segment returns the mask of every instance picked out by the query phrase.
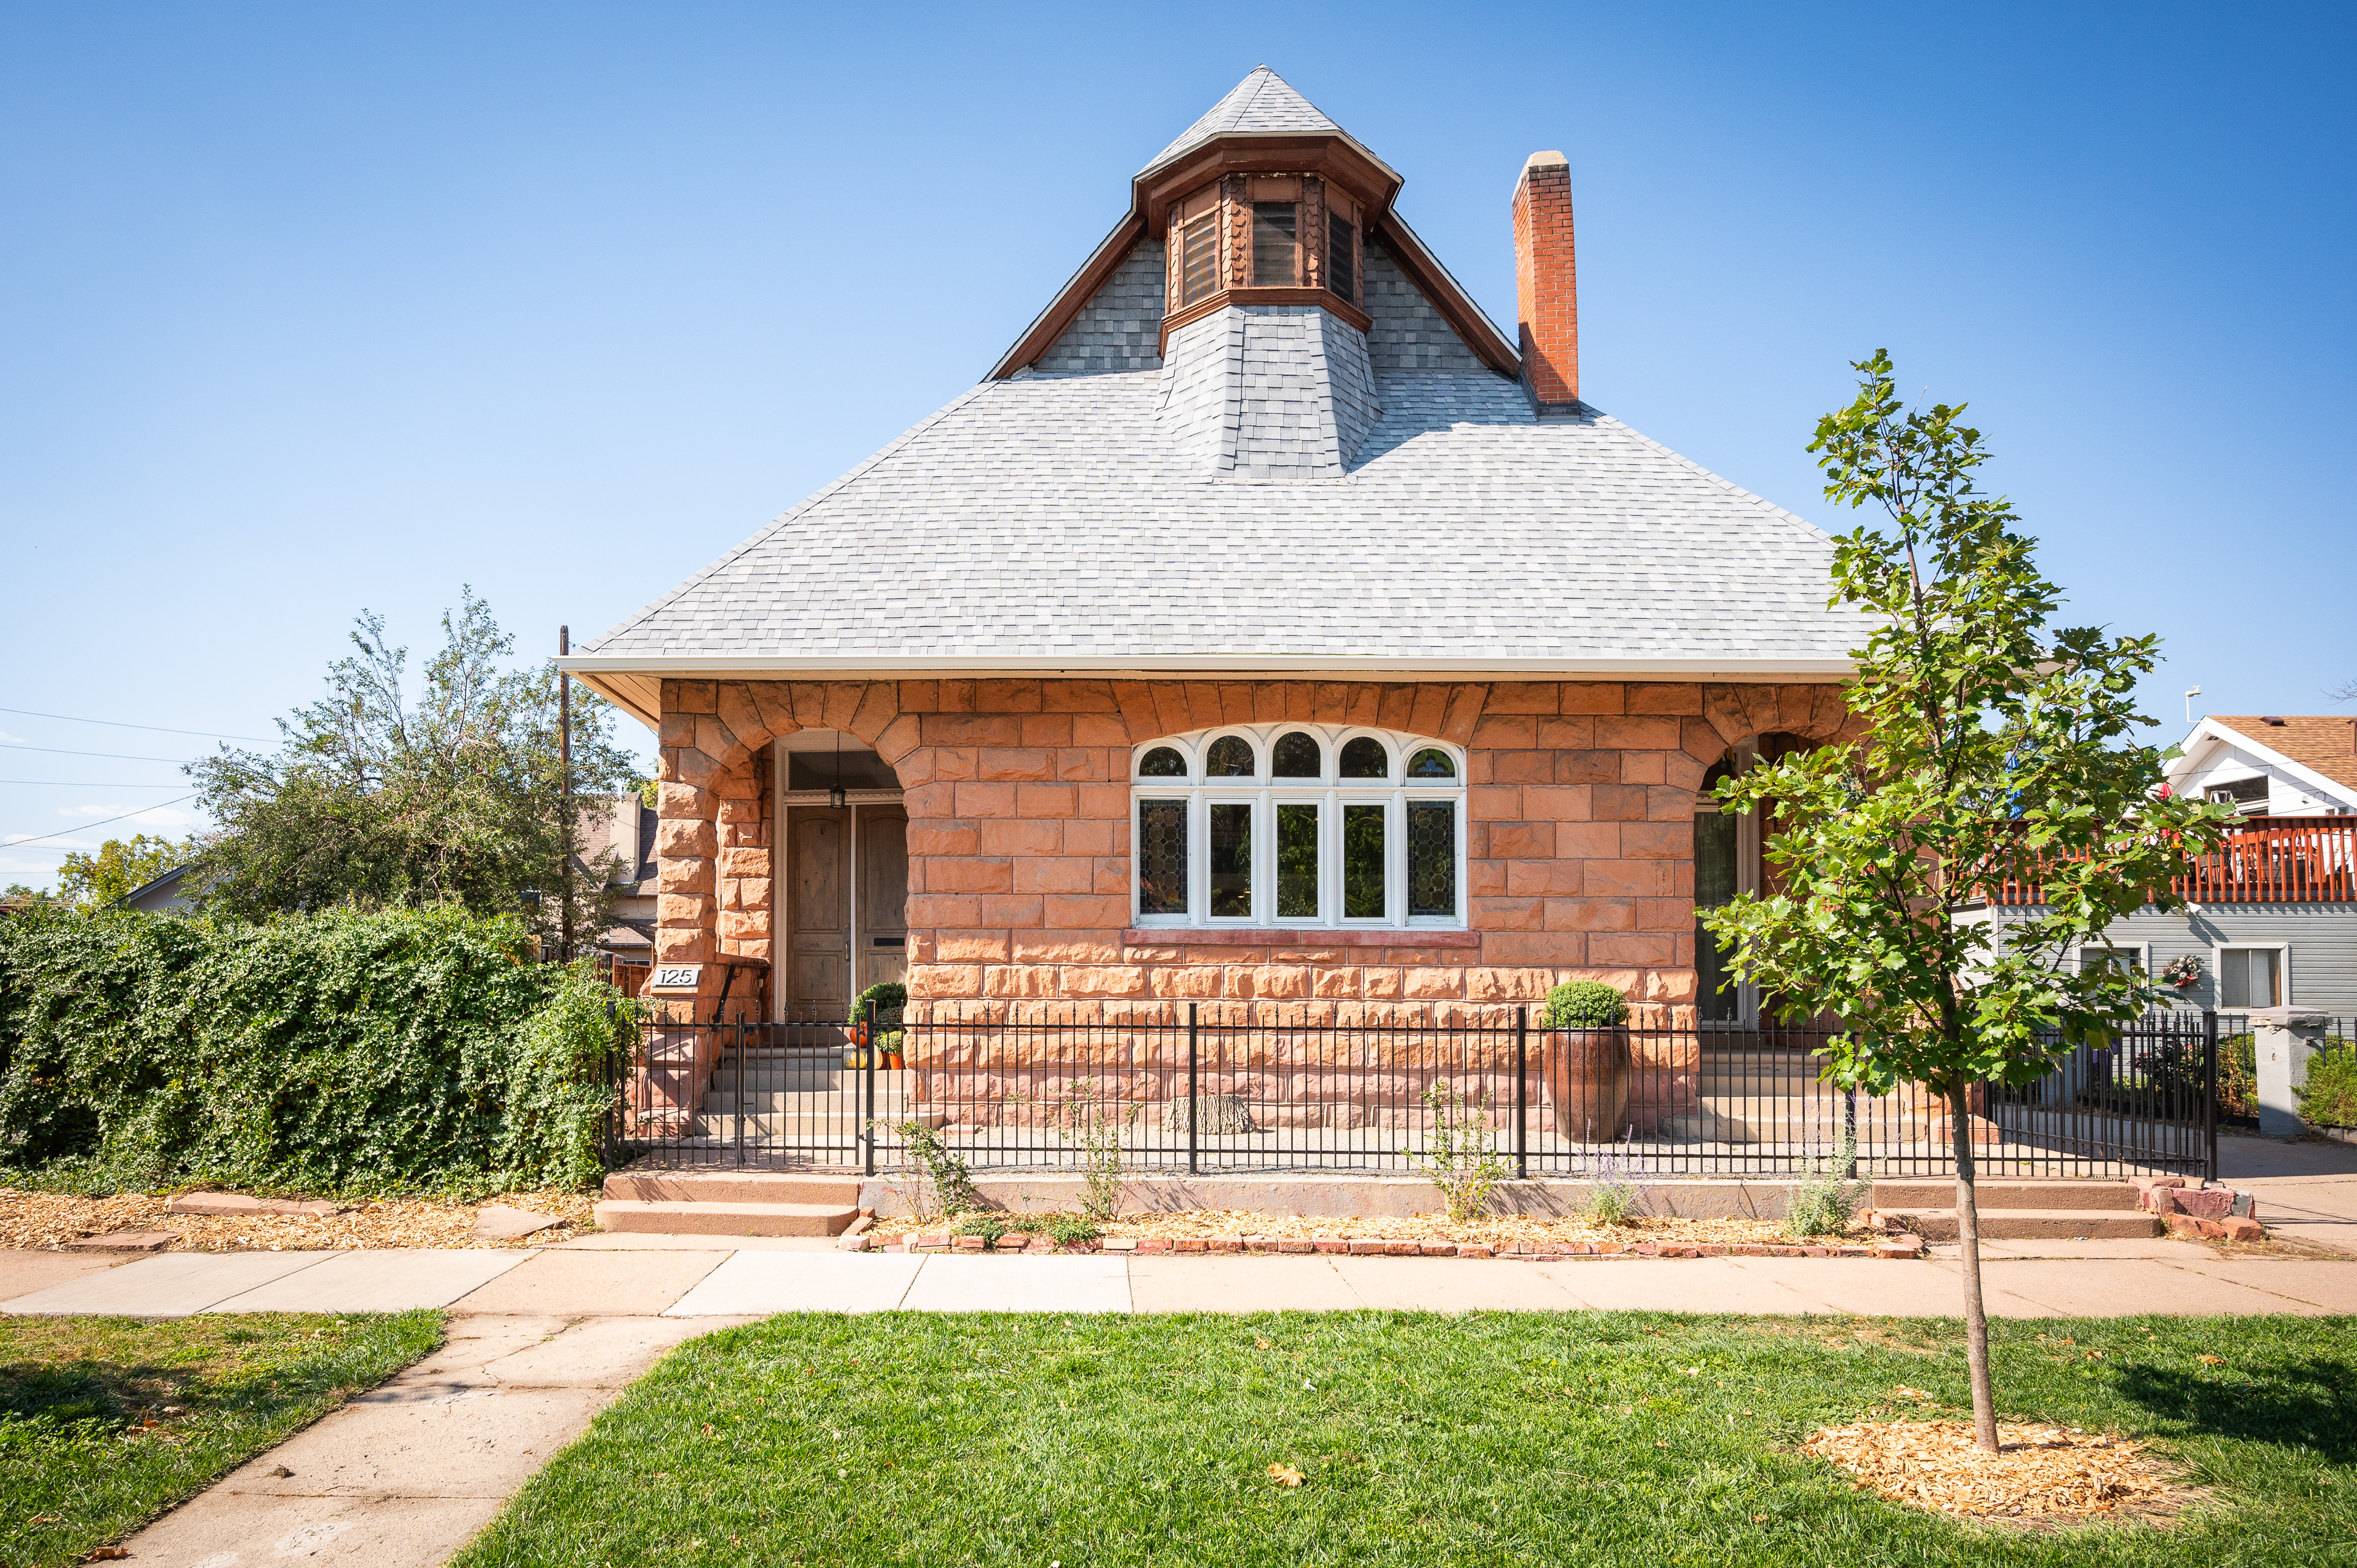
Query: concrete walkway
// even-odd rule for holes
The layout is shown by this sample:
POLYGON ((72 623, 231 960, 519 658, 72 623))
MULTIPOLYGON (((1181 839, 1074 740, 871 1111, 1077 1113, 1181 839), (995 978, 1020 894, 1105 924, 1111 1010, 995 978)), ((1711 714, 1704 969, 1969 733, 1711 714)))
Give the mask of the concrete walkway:
MULTIPOLYGON (((849 1254, 825 1241, 657 1236, 592 1236, 541 1250, 164 1254, 125 1262, 61 1253, 0 1252, 0 1313, 181 1316, 198 1312, 449 1310, 449 1339, 441 1350, 240 1469, 130 1540, 131 1562, 167 1568, 236 1568, 296 1561, 408 1568, 440 1564, 492 1519, 513 1493, 664 1351, 687 1337, 782 1311, 999 1311, 1085 1313, 1631 1308, 1763 1314, 1955 1315, 1960 1292, 1953 1256, 1917 1262, 1836 1259, 1611 1259, 1546 1263, 1346 1256, 849 1254)), ((1986 1251, 1990 1312, 2014 1317, 2168 1313, 2357 1313, 2357 1260, 2230 1258, 2196 1242, 2158 1240, 1992 1244, 1986 1251)))
MULTIPOLYGON (((457 1313, 552 1319, 637 1316, 687 1322, 793 1311, 1217 1312, 1376 1308, 1436 1311, 1623 1309, 1784 1314, 1952 1315, 1960 1310, 1956 1260, 1946 1247, 1924 1262, 1798 1258, 1589 1259, 1550 1262, 1336 1256, 850 1254, 822 1241, 775 1240, 755 1246, 729 1237, 592 1237, 546 1249, 513 1251, 414 1250, 363 1252, 167 1254, 119 1264, 43 1253, 0 1253, 0 1313, 174 1316, 210 1311, 381 1311, 444 1306, 457 1313)), ((2012 1317, 2164 1314, 2357 1313, 2357 1259, 2230 1257, 2199 1242, 2159 1240, 1988 1244, 1984 1253, 1989 1311, 2012 1317)))
POLYGON ((2254 1192, 2263 1221, 2276 1235, 2357 1253, 2357 1146, 2332 1143, 2294 1143, 2253 1137, 2222 1136, 2219 1141, 2221 1184, 2254 1192))

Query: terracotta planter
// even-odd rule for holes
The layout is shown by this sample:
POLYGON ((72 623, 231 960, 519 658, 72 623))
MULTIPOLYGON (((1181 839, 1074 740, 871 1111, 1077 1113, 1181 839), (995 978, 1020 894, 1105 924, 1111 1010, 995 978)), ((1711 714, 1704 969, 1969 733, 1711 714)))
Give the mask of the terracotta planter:
POLYGON ((1544 1036, 1544 1075, 1558 1135, 1583 1142, 1617 1142, 1625 1131, 1633 1069, 1629 1032, 1623 1027, 1586 1031, 1552 1031, 1544 1036))

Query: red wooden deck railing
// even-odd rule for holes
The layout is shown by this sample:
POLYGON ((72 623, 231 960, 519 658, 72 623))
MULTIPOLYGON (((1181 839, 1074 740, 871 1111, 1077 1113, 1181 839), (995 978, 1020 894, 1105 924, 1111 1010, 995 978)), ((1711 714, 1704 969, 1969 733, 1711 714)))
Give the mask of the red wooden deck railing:
MULTIPOLYGON (((2357 817, 2270 818, 2230 828, 2220 849, 2196 857, 2189 875, 2173 880, 2173 890, 2194 903, 2261 902, 2316 903, 2357 900, 2357 817)), ((2033 872, 1991 888, 1991 903, 2011 907, 2043 903, 2042 889, 2033 872)))

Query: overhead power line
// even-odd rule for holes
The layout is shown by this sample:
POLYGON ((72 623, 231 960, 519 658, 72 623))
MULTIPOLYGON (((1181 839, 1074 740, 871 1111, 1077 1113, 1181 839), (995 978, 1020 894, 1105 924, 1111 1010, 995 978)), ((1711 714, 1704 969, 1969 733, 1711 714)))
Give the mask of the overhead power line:
POLYGON ((183 781, 129 783, 117 781, 31 780, 0 779, 0 785, 49 786, 54 787, 106 789, 138 788, 180 788, 183 781))
POLYGON ((81 824, 46 835, 0 842, 0 850, 14 849, 85 832, 150 811, 161 810, 195 797, 193 792, 158 804, 93 822, 81 824))
POLYGON ((203 737, 253 741, 262 744, 272 744, 275 742, 264 738, 211 732, 200 732, 133 724, 123 721, 108 721, 1 707, 0 712, 71 722, 130 728, 203 737))
POLYGON ((17 743, 0 743, 0 746, 11 749, 24 749, 53 754, 106 757, 115 759, 144 760, 176 763, 184 763, 192 759, 141 756, 133 754, 106 754, 60 748, 41 747, 17 743))

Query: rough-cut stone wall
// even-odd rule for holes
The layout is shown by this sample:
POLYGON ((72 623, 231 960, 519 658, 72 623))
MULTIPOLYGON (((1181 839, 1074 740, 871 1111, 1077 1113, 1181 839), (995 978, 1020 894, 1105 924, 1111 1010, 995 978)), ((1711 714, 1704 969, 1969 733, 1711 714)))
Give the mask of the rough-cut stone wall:
POLYGON ((1086 998, 1113 1018, 1165 1016, 1189 1000, 1223 1003, 1250 1015, 1342 1023, 1415 1013, 1445 1019, 1535 998, 1564 979, 1602 979, 1631 996, 1641 1025, 1686 1026, 1695 999, 1690 815, 1702 776, 1736 739, 1780 734, 1818 742, 1845 734, 1849 718, 1834 686, 1612 682, 1426 682, 1007 681, 664 682, 657 961, 707 961, 700 1014, 716 1011, 722 958, 766 960, 772 950, 767 755, 771 738, 807 726, 840 729, 871 744, 902 779, 909 821, 909 989, 920 1011, 952 1004, 969 1010, 1086 998), (1245 932, 1142 932, 1128 941, 1129 749, 1136 742, 1224 724, 1288 721, 1361 724, 1445 738, 1469 746, 1469 933, 1330 931, 1292 939, 1245 932))

